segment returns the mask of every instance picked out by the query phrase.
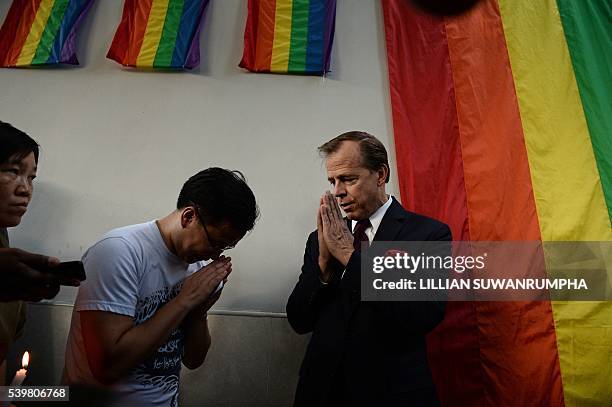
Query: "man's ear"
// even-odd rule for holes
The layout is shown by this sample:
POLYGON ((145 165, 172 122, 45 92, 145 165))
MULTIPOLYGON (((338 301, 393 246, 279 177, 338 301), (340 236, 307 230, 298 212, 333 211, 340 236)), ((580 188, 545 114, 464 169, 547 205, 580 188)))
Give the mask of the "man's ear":
POLYGON ((377 185, 380 186, 384 185, 387 181, 387 180, 389 173, 389 168, 387 165, 383 165, 378 169, 377 174, 377 185))
POLYGON ((188 206, 180 210, 182 211, 181 212, 180 217, 182 227, 185 228, 191 223, 195 221, 197 221, 197 215, 194 207, 190 206, 188 206))

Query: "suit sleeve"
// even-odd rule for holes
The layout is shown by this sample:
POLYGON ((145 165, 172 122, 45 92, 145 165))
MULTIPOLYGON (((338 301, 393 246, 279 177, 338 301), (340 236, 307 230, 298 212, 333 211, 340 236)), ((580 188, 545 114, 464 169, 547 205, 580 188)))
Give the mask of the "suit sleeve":
MULTIPOLYGON (((306 246, 303 263, 299 279, 288 300, 286 308, 288 320, 293 329, 299 334, 304 334, 313 331, 318 316, 322 308, 329 300, 334 292, 338 290, 338 283, 333 277, 329 284, 323 284, 320 279, 320 269, 318 265, 318 238, 315 231, 309 237, 306 246)), ((338 273, 334 269, 332 276, 337 277, 338 273)), ((331 264, 330 267, 337 267, 337 264, 331 264)))
MULTIPOLYGON (((411 334, 425 334, 433 330, 444 318, 445 313, 446 301, 441 300, 439 301, 384 301, 361 303, 367 304, 373 308, 382 322, 402 331, 411 334)), ((350 290, 356 294, 361 294, 361 252, 354 252, 347 265, 345 276, 342 280, 341 285, 343 290, 350 290)), ((432 241, 452 241, 451 232, 447 225, 441 224, 441 226, 433 231, 425 240, 432 241)))

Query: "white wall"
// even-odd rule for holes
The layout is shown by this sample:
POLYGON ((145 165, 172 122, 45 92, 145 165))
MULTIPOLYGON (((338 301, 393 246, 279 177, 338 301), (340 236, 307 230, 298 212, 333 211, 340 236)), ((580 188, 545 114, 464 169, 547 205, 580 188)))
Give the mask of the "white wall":
MULTIPOLYGON (((221 300, 216 306, 217 310, 284 312, 285 302, 299 274, 307 234, 315 227, 314 216, 320 194, 327 188, 324 169, 315 147, 342 132, 355 129, 368 131, 380 137, 390 151, 392 170, 395 166, 390 113, 382 15, 378 0, 338 0, 332 71, 328 78, 251 74, 237 68, 242 52, 247 0, 211 0, 201 38, 202 63, 198 71, 177 73, 132 72, 105 58, 124 4, 119 0, 97 0, 82 28, 79 47, 80 69, 0 69, 0 118, 31 134, 43 147, 33 202, 21 225, 10 231, 13 246, 54 255, 66 260, 77 258, 108 229, 161 217, 172 210, 182 182, 201 169, 214 166, 243 170, 257 197, 262 215, 255 229, 230 255, 234 258, 234 272, 221 300)), ((74 291, 63 291, 56 301, 73 301, 74 291)), ((1 1, 0 16, 5 17, 11 2, 1 1)), ((394 169, 389 192, 398 190, 394 169)))

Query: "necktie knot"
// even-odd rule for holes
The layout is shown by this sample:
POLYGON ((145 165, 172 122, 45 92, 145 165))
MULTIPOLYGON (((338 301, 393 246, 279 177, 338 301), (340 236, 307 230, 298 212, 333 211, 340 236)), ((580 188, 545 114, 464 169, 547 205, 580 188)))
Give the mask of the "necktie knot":
POLYGON ((353 232, 354 237, 353 246, 355 251, 360 251, 361 247, 361 242, 369 241, 367 234, 365 232, 371 225, 369 218, 367 218, 357 222, 353 232))

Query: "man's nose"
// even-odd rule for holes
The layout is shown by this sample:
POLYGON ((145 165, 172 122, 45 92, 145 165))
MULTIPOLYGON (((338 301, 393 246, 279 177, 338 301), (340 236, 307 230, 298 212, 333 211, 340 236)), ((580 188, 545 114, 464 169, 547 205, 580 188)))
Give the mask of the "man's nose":
POLYGON ((345 196, 346 194, 346 190, 343 183, 341 182, 337 182, 334 186, 333 191, 333 195, 337 198, 341 198, 345 196))

